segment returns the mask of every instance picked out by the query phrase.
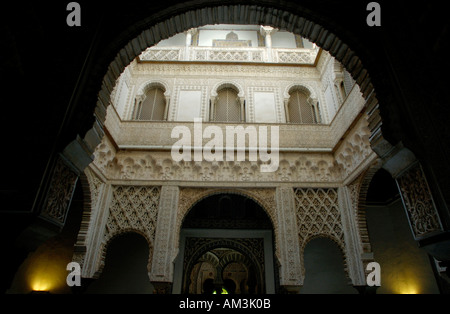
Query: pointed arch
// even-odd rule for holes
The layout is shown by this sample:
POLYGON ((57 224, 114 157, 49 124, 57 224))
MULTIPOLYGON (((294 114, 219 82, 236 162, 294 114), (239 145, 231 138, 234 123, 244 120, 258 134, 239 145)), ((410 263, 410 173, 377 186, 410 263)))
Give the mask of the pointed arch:
POLYGON ((102 274, 105 264, 108 248, 111 243, 117 238, 124 235, 132 233, 137 234, 141 236, 145 239, 148 244, 149 252, 147 265, 147 269, 150 274, 153 252, 153 244, 152 240, 148 238, 146 234, 138 230, 127 228, 128 229, 123 229, 115 233, 104 241, 101 246, 99 262, 97 269, 93 278, 97 279, 102 274))

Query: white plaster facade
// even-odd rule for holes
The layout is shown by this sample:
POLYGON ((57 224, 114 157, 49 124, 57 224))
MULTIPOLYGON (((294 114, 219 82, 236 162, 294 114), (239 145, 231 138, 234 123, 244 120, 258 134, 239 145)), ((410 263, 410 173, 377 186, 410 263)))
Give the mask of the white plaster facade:
POLYGON ((232 31, 228 25, 223 29, 205 27, 180 34, 143 52, 140 58, 133 61, 121 75, 111 96, 112 106, 108 107, 105 125, 106 135, 94 153, 94 160, 85 171, 91 194, 90 209, 85 215, 73 258, 82 264, 82 277, 96 278, 102 271, 108 242, 116 235, 131 231, 141 233, 149 241, 150 253, 148 265, 149 277, 153 283, 174 283, 174 263, 179 253, 181 224, 185 216, 196 202, 215 193, 237 193, 253 199, 266 211, 272 222, 274 233, 274 252, 279 264, 279 284, 289 290, 300 288, 304 281, 303 250, 307 242, 318 235, 331 238, 342 250, 350 283, 355 286, 365 286, 365 264, 373 259, 359 217, 359 195, 366 173, 378 165, 378 158, 369 143, 370 129, 364 109, 365 101, 359 90, 342 68, 329 54, 308 43, 299 48, 295 36, 260 26, 239 28, 234 24, 232 31), (203 129, 214 124, 223 130, 228 126, 278 126, 280 136, 279 147, 279 166, 276 172, 263 173, 259 171, 260 161, 205 161, 175 162, 171 156, 171 148, 177 139, 170 138, 173 128, 182 125, 193 131, 193 118, 203 118, 203 129), (244 121, 229 123, 211 121, 210 111, 219 86, 234 86, 244 110, 244 121), (165 121, 133 121, 133 109, 144 96, 146 89, 156 85, 163 89, 166 102, 165 121), (295 124, 286 122, 289 93, 295 87, 307 91, 310 102, 317 107, 320 118, 315 124, 295 124), (213 39, 223 40, 231 31, 236 32, 241 40, 251 41, 252 47, 206 47, 207 42, 213 39), (266 102, 271 109, 267 114, 259 114, 260 102, 266 102), (304 53, 309 58, 279 57, 288 53, 299 56, 304 53), (197 57, 199 52, 204 52, 204 58, 197 57), (193 38, 199 41, 192 47, 193 38))

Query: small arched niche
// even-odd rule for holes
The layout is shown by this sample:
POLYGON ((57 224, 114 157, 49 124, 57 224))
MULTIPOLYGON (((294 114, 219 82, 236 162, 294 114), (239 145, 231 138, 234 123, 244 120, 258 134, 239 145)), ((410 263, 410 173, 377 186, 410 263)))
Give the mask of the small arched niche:
POLYGON ((357 294, 357 290, 352 287, 349 283, 350 281, 345 272, 343 255, 338 245, 330 239, 325 237, 319 237, 313 239, 308 242, 304 250, 304 257, 305 277, 304 284, 300 292, 302 294, 357 294))
POLYGON ((134 232, 129 232, 115 237, 109 242, 106 253, 105 264, 101 274, 97 280, 90 284, 86 291, 87 294, 151 294, 154 290, 148 275, 149 247, 147 240, 139 234, 134 232))

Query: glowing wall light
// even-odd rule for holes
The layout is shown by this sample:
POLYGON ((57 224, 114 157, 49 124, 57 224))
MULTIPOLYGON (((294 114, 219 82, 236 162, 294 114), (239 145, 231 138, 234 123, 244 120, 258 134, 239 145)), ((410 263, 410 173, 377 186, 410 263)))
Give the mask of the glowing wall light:
POLYGON ((50 286, 46 280, 42 279, 34 279, 31 283, 31 287, 33 291, 49 291, 49 288, 50 286))
POLYGON ((40 270, 38 266, 37 269, 33 270, 33 272, 29 279, 30 286, 33 292, 42 292, 46 291, 47 292, 52 290, 55 286, 55 275, 49 272, 40 270))
POLYGON ((400 294, 417 294, 417 290, 413 287, 404 287, 400 292, 400 294))
POLYGON ((407 280, 397 285, 397 289, 396 289, 399 294, 418 294, 419 292, 419 285, 415 282, 411 280, 407 280))
POLYGON ((28 269, 26 277, 27 277, 28 285, 32 291, 37 292, 47 291, 52 292, 60 293, 62 289, 66 288, 66 284, 65 280, 67 275, 67 272, 61 259, 53 258, 55 259, 50 259, 45 256, 39 256, 39 258, 34 259, 30 265, 28 269))
POLYGON ((394 287, 396 293, 401 294, 416 294, 420 293, 420 278, 417 277, 415 269, 411 267, 404 267, 398 274, 397 281, 394 287))

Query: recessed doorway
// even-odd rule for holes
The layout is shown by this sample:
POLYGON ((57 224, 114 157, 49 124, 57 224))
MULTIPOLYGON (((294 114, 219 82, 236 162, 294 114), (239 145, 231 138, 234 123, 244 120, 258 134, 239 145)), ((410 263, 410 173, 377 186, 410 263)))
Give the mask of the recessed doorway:
POLYGON ((173 293, 194 294, 257 294, 276 293, 273 245, 273 230, 272 223, 262 207, 251 199, 243 195, 227 193, 228 194, 216 194, 199 201, 190 211, 186 217, 181 228, 179 253, 175 263, 173 293))

